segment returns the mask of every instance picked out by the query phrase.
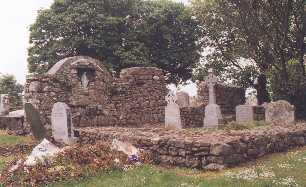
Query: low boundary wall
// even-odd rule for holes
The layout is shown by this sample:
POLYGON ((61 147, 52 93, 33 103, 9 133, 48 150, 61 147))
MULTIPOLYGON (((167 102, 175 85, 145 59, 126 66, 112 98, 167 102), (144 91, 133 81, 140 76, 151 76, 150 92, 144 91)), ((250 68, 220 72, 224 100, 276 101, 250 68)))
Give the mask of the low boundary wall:
POLYGON ((250 130, 234 131, 219 131, 211 132, 203 130, 183 129, 185 130, 174 130, 158 128, 118 128, 114 127, 92 128, 88 128, 78 129, 80 143, 94 143, 98 141, 111 141, 116 138, 122 141, 127 141, 139 148, 148 151, 152 156, 155 163, 184 167, 205 169, 231 167, 257 158, 270 153, 281 152, 286 151, 290 148, 305 145, 306 133, 306 124, 299 124, 287 126, 266 126, 250 130))

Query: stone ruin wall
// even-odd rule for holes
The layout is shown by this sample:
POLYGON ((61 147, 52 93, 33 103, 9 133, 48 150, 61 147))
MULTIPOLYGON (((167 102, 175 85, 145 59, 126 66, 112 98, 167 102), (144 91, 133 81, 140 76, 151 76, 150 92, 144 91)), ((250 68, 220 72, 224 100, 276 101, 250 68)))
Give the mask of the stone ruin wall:
POLYGON ((216 166, 220 168, 236 166, 240 164, 263 156, 271 153, 288 151, 288 149, 306 145, 306 133, 305 124, 299 124, 280 127, 281 126, 269 126, 261 128, 231 132, 212 132, 184 130, 175 130, 144 128, 137 129, 119 128, 110 127, 97 129, 97 128, 80 129, 79 132, 80 137, 79 141, 84 144, 91 143, 95 143, 98 141, 105 141, 110 142, 114 139, 129 142, 138 148, 148 151, 152 156, 155 163, 160 164, 184 167, 204 169, 212 168, 216 166))
MULTIPOLYGON (((240 87, 229 86, 221 84, 216 84, 215 89, 216 98, 216 102, 219 106, 220 104, 222 114, 226 115, 229 114, 235 114, 235 107, 239 105, 241 105, 245 103, 245 89, 240 87)), ((204 105, 204 106, 208 105, 208 100, 209 96, 208 93, 209 93, 207 85, 203 82, 198 83, 198 91, 197 96, 198 94, 197 101, 198 105, 204 105)))
POLYGON ((165 79, 163 73, 160 69, 151 67, 135 67, 122 70, 118 79, 114 83, 113 91, 112 96, 112 101, 118 113, 119 117, 119 122, 120 126, 144 126, 142 125, 158 126, 164 123, 165 108, 166 104, 165 97, 168 91, 166 87, 165 79))
POLYGON ((25 100, 32 103, 36 107, 40 113, 42 122, 47 128, 51 128, 51 113, 54 103, 59 102, 65 102, 71 107, 72 111, 73 122, 76 127, 101 126, 130 126, 132 127, 141 126, 148 123, 153 124, 164 123, 164 118, 165 96, 167 92, 166 85, 162 70, 155 68, 131 68, 122 70, 120 78, 113 78, 101 62, 89 57, 78 56, 64 59, 60 61, 49 70, 46 74, 29 77, 25 86, 25 100), (88 71, 88 75, 92 72, 93 76, 89 76, 89 83, 87 89, 83 88, 81 82, 80 71, 88 71))
POLYGON ((199 128, 203 127, 204 123, 205 112, 205 108, 202 104, 202 106, 196 107, 186 107, 180 108, 180 112, 182 124, 183 129, 184 128, 199 128))
MULTIPOLYGON (((198 86, 198 91, 196 101, 191 103, 193 104, 188 107, 180 107, 180 111, 182 123, 183 128, 199 128, 204 126, 203 122, 205 115, 205 107, 208 103, 209 93, 208 88, 204 82, 201 82, 198 86)), ((235 113, 235 109, 237 105, 245 104, 245 89, 238 87, 233 87, 225 85, 218 84, 215 87, 216 101, 219 106, 220 104, 222 115, 229 121, 234 119, 227 117, 232 117, 235 113)))
MULTIPOLYGON (((161 69, 150 67, 138 67, 123 69, 119 77, 113 77, 103 65, 100 61, 88 57, 80 56, 63 59, 56 64, 45 74, 29 77, 25 86, 25 98, 26 102, 30 102, 38 109, 41 114, 41 118, 46 127, 51 128, 51 113, 54 102, 65 102, 71 107, 73 120, 76 127, 102 126, 125 126, 127 127, 160 126, 164 123, 166 102, 165 97, 168 92, 164 75, 161 69), (89 74, 89 81, 87 89, 83 89, 81 81, 81 73, 85 71, 89 74)), ((198 101, 199 105, 195 107, 183 107, 180 109, 183 128, 203 127, 204 111, 205 107, 208 103, 208 90, 204 83, 200 83, 198 91, 198 101)), ((235 106, 244 103, 244 90, 241 88, 229 87, 217 84, 216 89, 217 104, 221 105, 222 112, 225 114, 231 114, 235 113, 235 106)))

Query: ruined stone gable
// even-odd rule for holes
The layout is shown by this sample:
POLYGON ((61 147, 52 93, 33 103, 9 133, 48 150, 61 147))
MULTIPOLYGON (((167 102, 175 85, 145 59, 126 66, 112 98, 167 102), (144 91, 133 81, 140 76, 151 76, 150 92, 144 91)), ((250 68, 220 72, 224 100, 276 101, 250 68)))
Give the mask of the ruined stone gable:
POLYGON ((46 127, 50 127, 50 115, 53 104, 57 102, 65 102, 71 107, 73 116, 73 121, 76 127, 101 126, 142 126, 149 123, 154 124, 163 123, 164 117, 165 96, 167 92, 166 84, 162 70, 155 68, 144 68, 140 67, 136 68, 130 68, 122 70, 119 78, 114 78, 103 65, 102 62, 89 57, 81 56, 77 56, 64 59, 55 64, 46 74, 28 77, 25 90, 25 98, 27 102, 30 102, 40 111, 42 120, 46 127))

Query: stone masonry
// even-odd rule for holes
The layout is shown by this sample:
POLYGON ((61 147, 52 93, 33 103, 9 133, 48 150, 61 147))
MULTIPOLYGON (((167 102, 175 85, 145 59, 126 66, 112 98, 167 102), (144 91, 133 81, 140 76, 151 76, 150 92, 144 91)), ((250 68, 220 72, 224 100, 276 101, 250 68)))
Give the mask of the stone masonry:
MULTIPOLYGON (((245 91, 243 88, 239 87, 229 86, 217 83, 214 88, 215 89, 216 99, 216 105, 220 105, 221 111, 223 115, 231 114, 235 114, 235 107, 238 105, 244 104, 245 102, 245 91)), ((198 94, 197 101, 198 105, 204 105, 204 106, 208 105, 209 93, 208 95, 209 91, 207 84, 204 82, 200 82, 198 85, 198 94)))
POLYGON ((290 148, 305 145, 306 133, 306 124, 297 124, 299 125, 279 126, 270 126, 249 130, 224 132, 220 131, 215 132, 186 130, 174 130, 154 128, 117 128, 113 127, 99 128, 90 128, 78 129, 80 137, 80 143, 94 143, 98 141, 111 141, 115 139, 129 142, 141 149, 148 151, 152 156, 155 162, 159 164, 171 165, 183 167, 208 169, 216 167, 219 168, 235 166, 244 162, 249 161, 270 153, 287 151, 290 148))
POLYGON ((73 123, 77 127, 100 126, 129 126, 138 127, 145 124, 155 124, 164 122, 164 108, 166 104, 165 97, 167 90, 165 81, 162 70, 155 68, 130 68, 122 70, 119 78, 114 78, 103 65, 100 61, 88 57, 80 56, 63 59, 56 64, 45 74, 28 77, 25 89, 25 98, 27 102, 31 102, 40 112, 43 123, 50 130, 51 125, 50 117, 53 104, 57 102, 65 102, 72 110, 73 123), (85 75, 85 80, 88 85, 84 89, 83 81, 85 75))

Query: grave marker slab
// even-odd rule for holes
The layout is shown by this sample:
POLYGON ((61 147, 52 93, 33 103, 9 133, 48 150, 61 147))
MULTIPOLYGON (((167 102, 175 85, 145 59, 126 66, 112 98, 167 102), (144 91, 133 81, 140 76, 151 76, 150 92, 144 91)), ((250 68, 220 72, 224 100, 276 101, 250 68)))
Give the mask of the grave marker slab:
POLYGON ((260 106, 242 105, 240 105, 236 107, 236 120, 238 123, 242 123, 256 121, 264 120, 265 112, 265 111, 264 107, 260 106))
POLYGON ((218 127, 220 121, 222 121, 222 116, 220 106, 216 104, 216 97, 214 89, 214 87, 218 81, 217 77, 213 74, 213 70, 211 69, 209 69, 209 73, 205 81, 208 86, 209 90, 209 103, 205 108, 205 109, 204 128, 213 128, 218 127))
POLYGON ((73 143, 74 134, 73 131, 73 126, 71 113, 71 109, 66 104, 61 102, 56 102, 53 107, 51 116, 52 128, 52 134, 55 140, 56 141, 62 143, 69 144, 73 143))
POLYGON ((183 92, 178 92, 177 95, 177 104, 180 105, 178 106, 182 108, 184 107, 188 107, 190 104, 189 97, 188 93, 181 91, 183 92))
POLYGON ((278 125, 284 125, 292 123, 295 121, 295 107, 288 102, 284 100, 279 100, 279 101, 268 103, 266 106, 265 112, 265 116, 266 122, 269 122, 278 125))
POLYGON ((31 128, 32 133, 35 138, 35 139, 40 140, 44 139, 46 136, 46 130, 43 125, 41 121, 39 112, 37 111, 31 103, 25 103, 24 107, 26 116, 26 120, 29 124, 31 128))
POLYGON ((182 127, 180 113, 180 109, 178 104, 176 103, 177 99, 177 98, 174 92, 170 91, 166 97, 167 105, 165 109, 165 127, 168 128, 181 129, 182 127))

